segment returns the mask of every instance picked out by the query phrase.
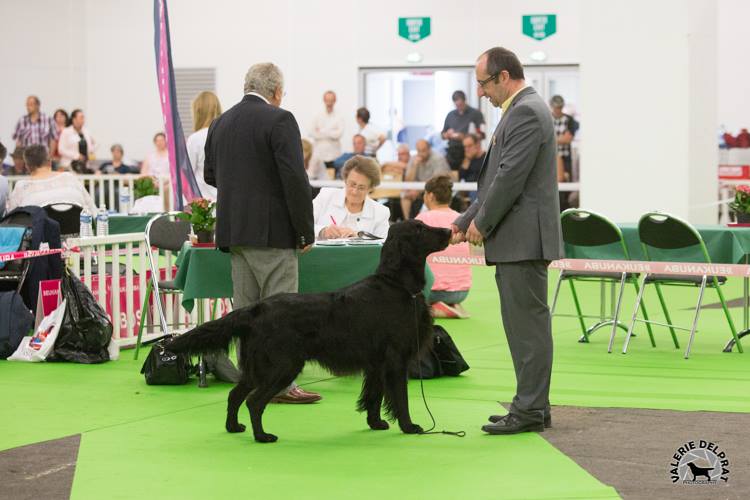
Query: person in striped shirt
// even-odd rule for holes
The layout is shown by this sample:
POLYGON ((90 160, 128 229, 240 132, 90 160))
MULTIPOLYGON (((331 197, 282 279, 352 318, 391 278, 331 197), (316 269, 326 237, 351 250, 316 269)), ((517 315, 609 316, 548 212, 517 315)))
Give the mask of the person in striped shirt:
POLYGON ((40 111, 40 99, 36 96, 32 95, 27 97, 26 104, 27 114, 23 116, 18 120, 13 137, 18 147, 26 147, 37 144, 47 147, 49 151, 52 151, 59 136, 53 119, 40 111))

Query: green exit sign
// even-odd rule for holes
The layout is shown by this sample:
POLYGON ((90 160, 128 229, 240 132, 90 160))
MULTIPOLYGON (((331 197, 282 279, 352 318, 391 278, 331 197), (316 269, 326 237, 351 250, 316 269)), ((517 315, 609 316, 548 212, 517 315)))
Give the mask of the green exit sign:
POLYGON ((429 36, 431 32, 431 17, 403 17, 398 19, 399 32, 399 36, 415 43, 429 36))
POLYGON ((556 32, 556 15, 550 14, 540 14, 536 15, 524 15, 522 18, 522 30, 523 34, 528 36, 537 40, 542 40, 550 36, 556 32))

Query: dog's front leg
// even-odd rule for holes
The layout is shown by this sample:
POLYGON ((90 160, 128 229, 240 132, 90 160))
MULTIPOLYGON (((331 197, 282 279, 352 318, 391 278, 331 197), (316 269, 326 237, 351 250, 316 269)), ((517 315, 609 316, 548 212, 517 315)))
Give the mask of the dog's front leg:
POLYGON ((410 416, 408 406, 407 375, 405 371, 395 370, 386 373, 386 397, 388 405, 392 410, 398 421, 400 429, 405 433, 410 434, 420 433, 423 429, 418 425, 412 422, 410 416))
POLYGON ((380 412, 384 393, 384 386, 383 373, 379 370, 365 371, 362 390, 358 403, 358 409, 361 411, 367 411, 367 423, 372 430, 388 430, 389 424, 381 418, 380 412))

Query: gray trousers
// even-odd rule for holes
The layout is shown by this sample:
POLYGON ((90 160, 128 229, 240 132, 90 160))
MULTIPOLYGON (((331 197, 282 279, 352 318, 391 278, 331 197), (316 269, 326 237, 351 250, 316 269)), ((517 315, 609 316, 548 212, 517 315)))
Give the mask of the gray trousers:
POLYGON ((553 354, 553 344, 551 332, 551 316, 547 301, 547 261, 524 261, 511 263, 501 263, 496 265, 496 280, 500 297, 502 319, 514 366, 517 382, 517 389, 510 408, 511 412, 526 420, 541 422, 545 414, 549 414, 549 393, 553 354))
MULTIPOLYGON (((233 288, 233 305, 235 309, 248 306, 257 301, 279 293, 298 293, 298 262, 296 250, 255 247, 230 247, 231 257, 233 288)), ((296 385, 292 383, 290 387, 281 392, 284 393, 296 385)))

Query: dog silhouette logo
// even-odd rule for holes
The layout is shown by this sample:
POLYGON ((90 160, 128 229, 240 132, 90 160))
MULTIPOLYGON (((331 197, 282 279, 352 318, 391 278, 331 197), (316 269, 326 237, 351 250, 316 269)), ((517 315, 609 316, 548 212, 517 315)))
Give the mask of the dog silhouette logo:
POLYGON ((670 464, 670 476, 673 483, 677 483, 697 485, 714 485, 727 482, 729 473, 729 460, 725 451, 719 448, 718 444, 704 440, 695 440, 686 442, 679 446, 673 455, 670 464))

